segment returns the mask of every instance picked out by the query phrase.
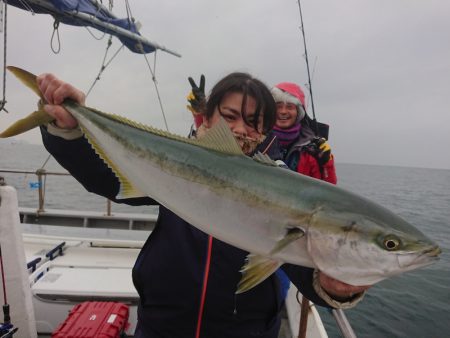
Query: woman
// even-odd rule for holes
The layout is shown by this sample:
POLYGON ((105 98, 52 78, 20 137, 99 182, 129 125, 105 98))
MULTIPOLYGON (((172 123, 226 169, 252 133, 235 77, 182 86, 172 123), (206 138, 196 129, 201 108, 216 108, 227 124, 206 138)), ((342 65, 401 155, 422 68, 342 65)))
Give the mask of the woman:
POLYGON ((283 160, 289 168, 302 174, 336 184, 337 180, 334 163, 334 159, 329 146, 325 139, 316 137, 311 125, 311 121, 306 114, 305 105, 305 95, 299 86, 294 83, 285 82, 280 83, 273 87, 271 91, 277 106, 276 121, 273 132, 277 137, 279 143, 283 154, 283 160))
MULTIPOLYGON (((241 277, 240 270, 248 253, 213 238, 195 228, 163 206, 159 206, 159 218, 154 229, 142 249, 133 268, 133 281, 140 297, 138 312, 138 324, 135 334, 135 338, 172 337, 261 337, 274 338, 279 335, 281 302, 278 278, 272 276, 248 292, 236 295, 236 287, 241 277)), ((106 197, 116 202, 134 205, 158 204, 150 198, 115 199, 120 187, 116 177, 91 148, 78 129, 76 120, 59 105, 67 97, 84 104, 84 94, 50 74, 44 74, 38 77, 38 84, 48 103, 45 107, 46 111, 56 119, 54 123, 42 129, 44 145, 60 164, 68 170, 87 190, 106 197)), ((212 90, 207 105, 202 128, 206 130, 218 122, 222 115, 247 155, 261 149, 270 150, 264 135, 274 125, 276 107, 270 92, 264 84, 247 74, 233 73, 218 82, 212 90)), ((327 306, 341 306, 340 302, 329 303, 330 294, 344 299, 344 304, 356 289, 343 289, 342 284, 308 268, 286 265, 285 270, 291 279, 308 298, 320 305, 327 306), (316 278, 313 286, 313 274, 316 278), (326 293, 320 286, 326 287, 326 293)))

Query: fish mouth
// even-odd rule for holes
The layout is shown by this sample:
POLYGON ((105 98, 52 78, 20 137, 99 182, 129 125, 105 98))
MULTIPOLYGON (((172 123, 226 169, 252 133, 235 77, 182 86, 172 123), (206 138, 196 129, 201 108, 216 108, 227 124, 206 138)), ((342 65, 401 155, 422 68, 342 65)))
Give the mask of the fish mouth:
POLYGON ((432 264, 438 260, 440 255, 442 251, 439 246, 435 245, 424 250, 418 254, 415 255, 411 253, 404 255, 400 255, 397 257, 400 267, 406 268, 406 271, 425 266, 432 264))
POLYGON ((423 252, 421 256, 425 256, 438 258, 438 257, 442 252, 442 251, 439 246, 435 246, 433 247, 428 249, 424 251, 423 252))

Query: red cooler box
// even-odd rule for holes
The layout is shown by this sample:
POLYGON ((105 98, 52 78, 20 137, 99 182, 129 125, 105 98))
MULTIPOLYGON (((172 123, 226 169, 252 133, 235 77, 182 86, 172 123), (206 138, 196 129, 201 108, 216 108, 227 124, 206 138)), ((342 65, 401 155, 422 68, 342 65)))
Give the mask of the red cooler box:
POLYGON ((115 302, 84 302, 74 306, 66 319, 52 334, 52 338, 119 338, 127 328, 128 324, 129 309, 126 304, 115 302))

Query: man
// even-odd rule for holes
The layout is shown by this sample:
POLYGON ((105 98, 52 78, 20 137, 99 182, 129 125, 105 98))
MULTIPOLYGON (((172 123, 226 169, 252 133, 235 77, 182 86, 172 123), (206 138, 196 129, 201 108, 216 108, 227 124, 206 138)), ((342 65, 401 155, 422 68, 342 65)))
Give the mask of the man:
MULTIPOLYGON (((256 337, 277 338, 280 324, 280 312, 282 304, 278 279, 273 275, 249 291, 236 295, 235 291, 241 276, 240 270, 248 253, 211 237, 195 228, 163 206, 160 206, 159 216, 155 228, 142 249, 133 269, 133 281, 140 297, 138 312, 138 324, 135 334, 135 338, 172 337, 256 337)), ((158 204, 150 198, 116 199, 119 188, 119 182, 112 172, 95 153, 81 134, 75 119, 59 105, 67 97, 84 104, 84 94, 50 74, 44 74, 38 77, 38 84, 47 102, 46 111, 55 118, 55 122, 42 129, 44 145, 60 164, 68 170, 87 190, 109 198, 115 202, 133 205, 158 204)), ((269 150, 270 145, 264 135, 270 131, 275 121, 275 103, 267 87, 258 80, 245 73, 232 73, 217 83, 213 89, 207 103, 203 127, 206 131, 213 126, 222 118, 226 121, 245 153, 249 155, 262 148, 269 150)), ((350 289, 341 288, 343 284, 311 269, 286 264, 285 269, 290 278, 309 299, 323 306, 341 306, 336 299, 330 304, 327 299, 332 295, 342 298, 344 307, 348 300, 354 301, 353 293, 361 292, 362 288, 350 289)))

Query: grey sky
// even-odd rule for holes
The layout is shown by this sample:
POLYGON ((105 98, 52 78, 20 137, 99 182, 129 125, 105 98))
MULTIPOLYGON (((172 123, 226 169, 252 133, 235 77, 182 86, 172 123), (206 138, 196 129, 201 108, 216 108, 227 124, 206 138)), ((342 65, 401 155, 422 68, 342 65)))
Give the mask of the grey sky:
MULTIPOLYGON (((445 0, 345 0, 339 1, 303 0, 302 5, 313 83, 314 102, 318 119, 331 125, 330 142, 338 163, 342 162, 443 168, 450 169, 450 12, 450 2, 445 0)), ((191 117, 185 106, 185 97, 189 90, 188 75, 198 79, 201 73, 206 74, 207 90, 221 77, 232 71, 248 71, 270 86, 285 81, 297 82, 303 87, 307 81, 297 0, 159 1, 137 0, 130 2, 133 15, 142 25, 142 35, 182 54, 182 59, 162 52, 157 52, 156 73, 160 92, 171 131, 185 135, 191 125, 191 117)), ((107 37, 97 41, 83 28, 60 25, 61 53, 54 55, 50 48, 53 20, 49 15, 33 15, 9 6, 7 63, 24 68, 34 73, 51 72, 86 91, 98 73, 106 46, 107 37)), ((164 124, 149 71, 143 56, 123 50, 107 69, 86 102, 99 109, 120 114, 162 128, 164 124)), ((8 115, 0 113, 1 129, 35 108, 37 100, 33 94, 8 74, 7 85, 8 115)), ((33 131, 16 139, 40 144, 39 132, 33 131)), ((116 1, 115 15, 126 16, 121 1, 116 1)), ((114 39, 110 55, 121 45, 114 39)), ((153 66, 153 55, 148 55, 149 60, 153 66)), ((101 36, 101 32, 93 31, 96 36, 101 36)))

